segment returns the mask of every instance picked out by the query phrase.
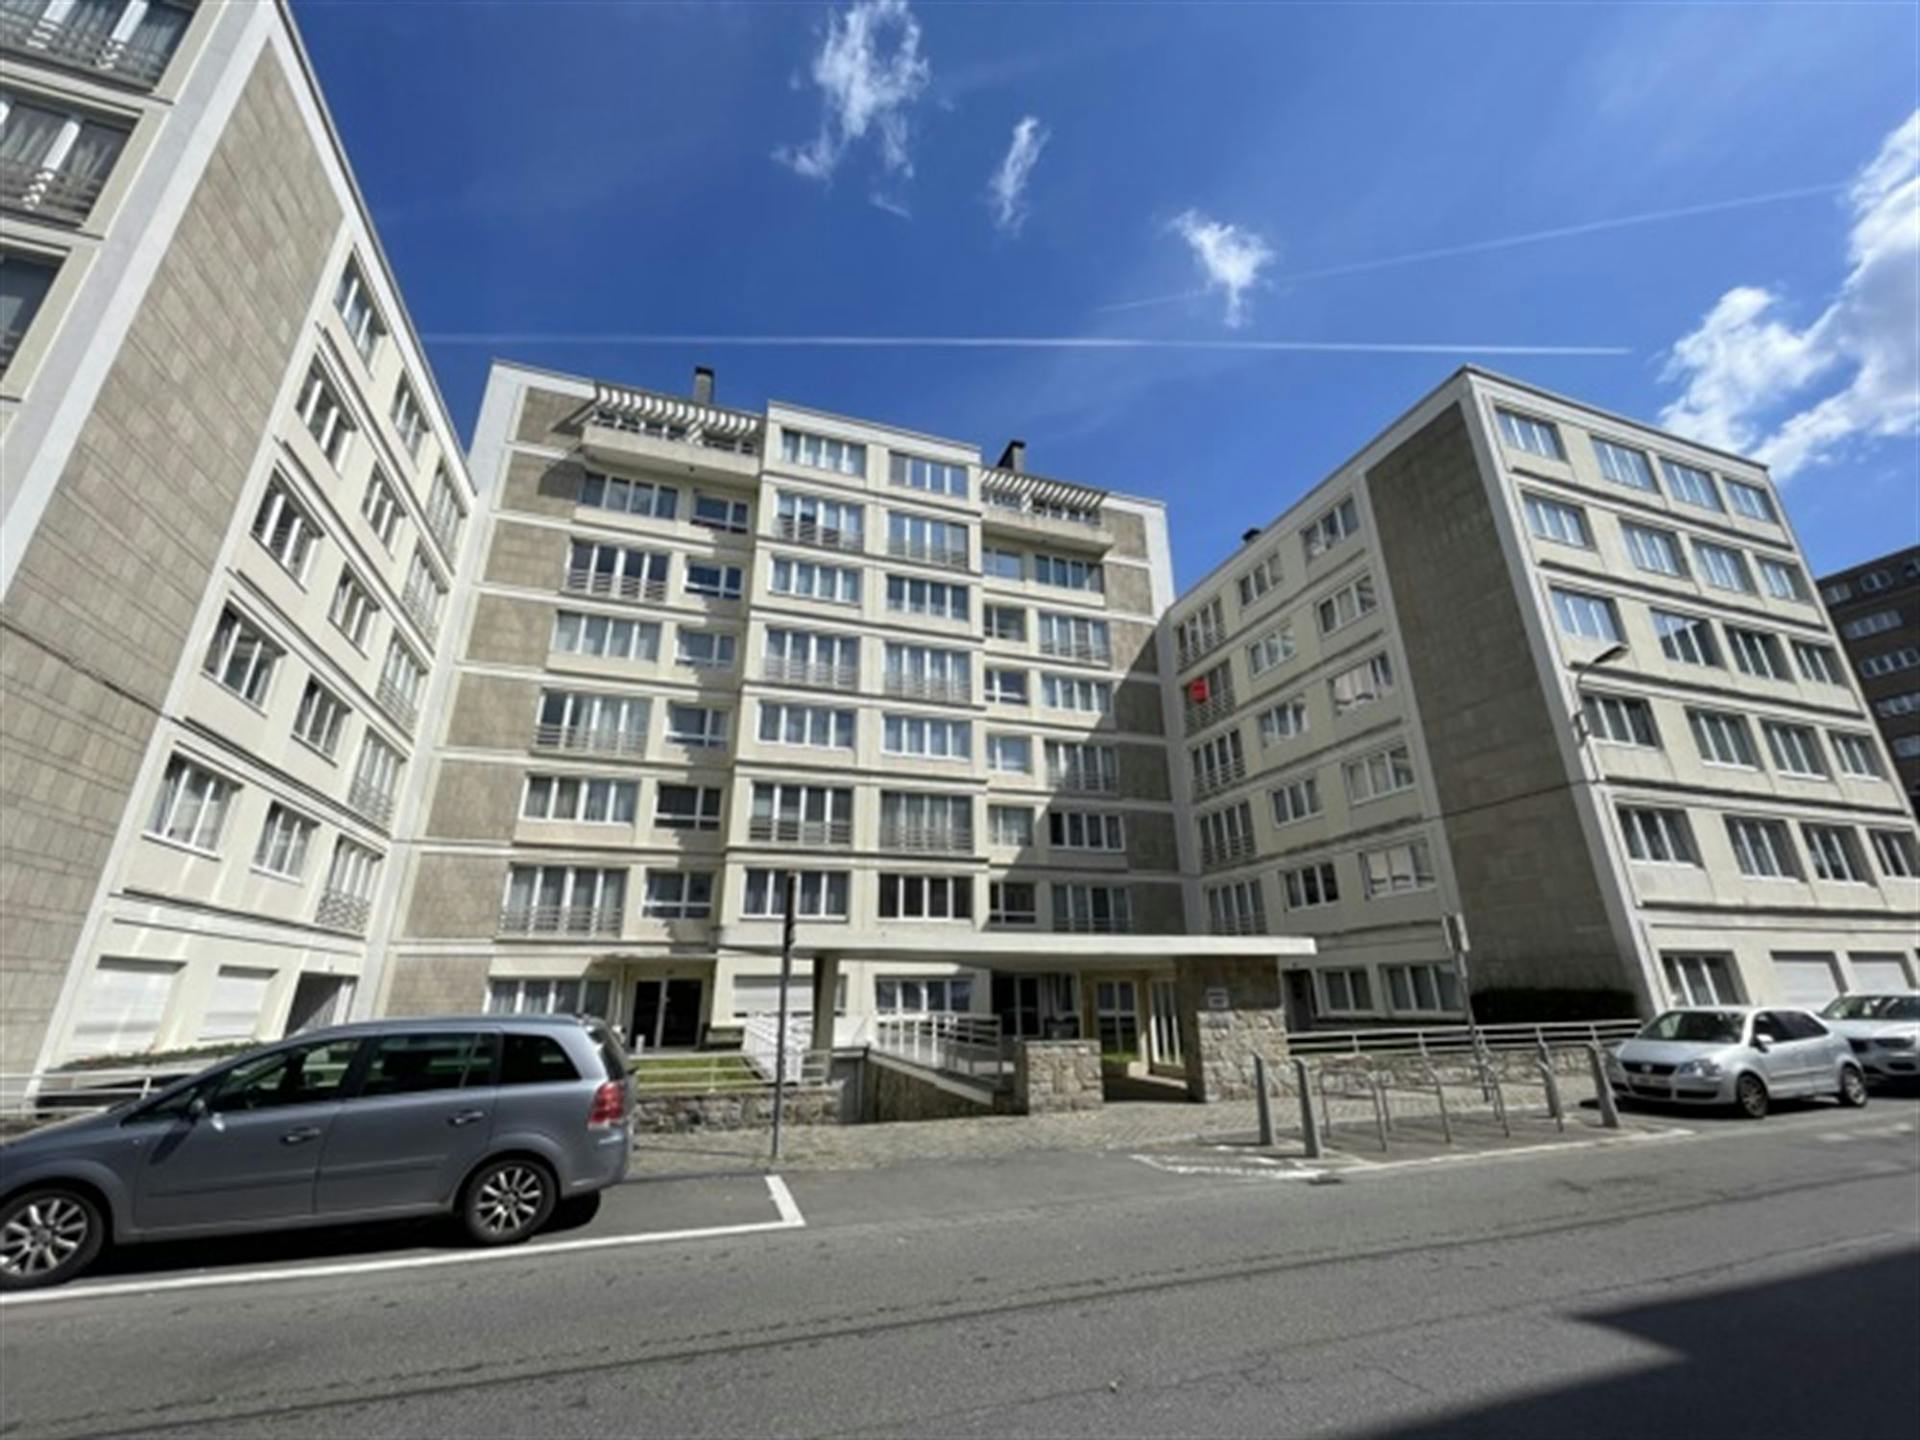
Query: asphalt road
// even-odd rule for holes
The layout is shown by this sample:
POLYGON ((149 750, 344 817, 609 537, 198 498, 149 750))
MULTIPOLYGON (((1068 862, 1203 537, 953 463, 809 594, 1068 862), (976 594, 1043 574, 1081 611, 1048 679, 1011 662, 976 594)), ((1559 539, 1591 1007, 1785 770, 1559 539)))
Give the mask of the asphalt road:
POLYGON ((554 1238, 538 1253, 470 1263, 421 1230, 148 1254, 52 1302, 0 1308, 0 1435, 268 1436, 903 1434, 996 1435, 1276 1434, 1680 1437, 1834 1435, 1913 1439, 1920 1384, 1920 1101, 1884 1098, 1860 1113, 1809 1107, 1757 1124, 1687 1117, 1691 1135, 1544 1153, 1349 1171, 1336 1184, 1202 1154, 1032 1153, 1004 1160, 787 1176, 802 1227, 754 1175, 632 1184, 613 1195, 593 1223, 554 1238))

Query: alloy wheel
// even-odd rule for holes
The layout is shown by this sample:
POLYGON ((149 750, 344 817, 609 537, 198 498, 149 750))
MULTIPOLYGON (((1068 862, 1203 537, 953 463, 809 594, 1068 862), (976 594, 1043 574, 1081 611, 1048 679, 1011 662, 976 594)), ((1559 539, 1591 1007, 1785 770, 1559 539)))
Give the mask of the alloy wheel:
POLYGON ((1736 1088, 1737 1101, 1743 1113, 1750 1118, 1757 1119, 1764 1118, 1768 1107, 1768 1098, 1765 1086, 1756 1076, 1747 1075, 1741 1077, 1736 1088))
POLYGON ((1848 1065, 1843 1071, 1840 1096, 1842 1103, 1847 1106, 1857 1108, 1865 1105, 1868 1100, 1867 1086, 1860 1071, 1848 1065))
POLYGON ((503 1237, 515 1234, 532 1224, 541 1211, 546 1195, 545 1177, 531 1165, 509 1164, 500 1166, 489 1174, 480 1186, 474 1199, 474 1213, 479 1224, 490 1236, 503 1237))
POLYGON ((28 1279, 46 1276, 71 1262, 82 1250, 90 1236, 92 1220, 84 1206, 67 1195, 55 1194, 34 1198, 9 1215, 0 1231, 0 1274, 9 1278, 28 1279))

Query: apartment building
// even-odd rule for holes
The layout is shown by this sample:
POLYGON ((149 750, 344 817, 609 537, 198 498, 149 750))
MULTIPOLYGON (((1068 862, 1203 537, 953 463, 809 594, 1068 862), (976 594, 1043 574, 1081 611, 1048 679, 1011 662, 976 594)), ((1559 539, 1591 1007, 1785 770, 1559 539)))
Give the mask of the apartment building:
POLYGON ((1841 988, 1915 983, 1920 884, 1913 817, 1763 467, 1471 367, 1458 372, 1186 593, 1166 616, 1178 805, 1192 827, 1198 873, 1188 899, 1195 931, 1310 934, 1319 953, 1285 972, 1289 1025, 1425 1020, 1461 1010, 1443 916, 1464 916, 1471 986, 1484 1014, 1621 1013, 1675 1001, 1820 1001, 1841 988))
POLYGON ((998 1016, 1008 1035, 1108 1032, 1174 1066, 1172 943, 1120 939, 1183 933, 1182 864, 1169 782, 1155 624, 1173 596, 1162 506, 1032 474, 1018 442, 988 465, 973 445, 777 402, 749 412, 720 405, 707 370, 680 396, 497 363, 483 403, 471 459, 484 499, 477 578, 455 621, 456 673, 386 979, 388 1011, 579 1008, 606 1015, 648 1047, 705 1044, 774 1009, 785 875, 797 872, 799 954, 846 956, 799 990, 802 1009, 820 989, 819 1033, 857 1044, 879 1016, 950 1013, 998 1016))
POLYGON ((1888 749, 1911 806, 1920 815, 1920 546, 1911 546, 1819 580, 1820 593, 1888 749))
POLYGON ((0 530, 0 1070, 20 1072, 83 1056, 171 1050, 273 1037, 370 1004, 399 828, 421 769, 416 757, 473 498, 462 456, 284 4, 190 4, 172 0, 6 0, 0 7, 0 211, 0 419, 6 456, 0 530))

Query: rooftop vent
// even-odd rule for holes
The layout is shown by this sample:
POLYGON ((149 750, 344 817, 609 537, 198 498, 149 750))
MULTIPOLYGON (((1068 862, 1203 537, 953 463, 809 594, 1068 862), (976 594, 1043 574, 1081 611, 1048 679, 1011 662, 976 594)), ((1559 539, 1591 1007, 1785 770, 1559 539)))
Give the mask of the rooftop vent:
POLYGON ((692 398, 697 405, 709 406, 713 404, 715 375, 712 368, 705 366, 696 366, 693 373, 692 398))
POLYGON ((1025 473, 1025 458, 1026 448, 1024 440, 1014 439, 1008 442, 995 468, 1018 473, 1025 473))

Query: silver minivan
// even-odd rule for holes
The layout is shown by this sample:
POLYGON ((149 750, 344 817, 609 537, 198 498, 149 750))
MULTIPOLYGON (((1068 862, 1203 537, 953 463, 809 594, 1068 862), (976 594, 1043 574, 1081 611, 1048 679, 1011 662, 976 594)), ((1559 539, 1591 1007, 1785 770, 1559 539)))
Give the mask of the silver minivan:
POLYGON ((57 1284, 83 1271, 107 1242, 126 1243, 451 1213, 474 1243, 493 1246, 523 1240, 544 1226, 557 1207, 623 1180, 629 1159, 631 1091, 624 1051, 599 1020, 557 1016, 492 1016, 380 1021, 313 1031, 231 1059, 136 1102, 40 1130, 0 1147, 0 1291, 57 1284))

